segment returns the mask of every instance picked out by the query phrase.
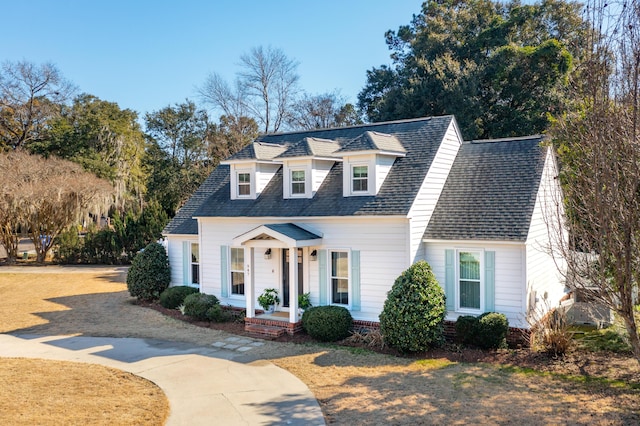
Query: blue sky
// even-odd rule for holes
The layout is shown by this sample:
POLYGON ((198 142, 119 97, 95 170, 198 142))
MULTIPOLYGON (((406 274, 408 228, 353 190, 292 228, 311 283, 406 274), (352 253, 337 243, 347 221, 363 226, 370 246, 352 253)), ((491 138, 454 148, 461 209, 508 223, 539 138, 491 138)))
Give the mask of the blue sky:
POLYGON ((240 55, 258 45, 281 48, 287 56, 300 62, 298 69, 302 89, 311 94, 325 93, 337 89, 351 102, 355 103, 357 94, 364 87, 367 69, 390 63, 389 52, 384 41, 384 31, 409 23, 413 15, 420 12, 421 0, 327 0, 323 1, 283 0, 138 1, 0 0, 2 8, 2 41, 0 45, 0 62, 26 60, 34 63, 53 62, 67 79, 76 84, 80 90, 144 114, 183 101, 188 98, 200 103, 194 87, 202 85, 209 73, 215 71, 232 82, 240 55))

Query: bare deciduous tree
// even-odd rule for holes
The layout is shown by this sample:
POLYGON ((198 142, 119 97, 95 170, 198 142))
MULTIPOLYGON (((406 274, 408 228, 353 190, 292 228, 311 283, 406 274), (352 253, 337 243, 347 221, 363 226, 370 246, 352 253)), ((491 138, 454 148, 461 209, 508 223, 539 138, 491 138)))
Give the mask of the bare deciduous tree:
POLYGON ((39 66, 26 61, 13 62, 5 62, 0 72, 0 147, 20 148, 31 141, 41 138, 43 129, 47 120, 58 113, 60 105, 68 100, 75 90, 74 86, 65 80, 57 68, 52 63, 46 63, 39 66))
POLYGON ((338 127, 351 125, 362 124, 361 120, 352 104, 347 103, 345 98, 336 91, 335 92, 316 95, 303 94, 294 104, 288 122, 289 126, 293 129, 302 129, 306 130, 323 128, 338 127))
POLYGON ((562 167, 560 177, 564 192, 564 203, 568 218, 569 239, 558 239, 557 253, 566 261, 568 284, 612 309, 625 324, 635 358, 640 362, 640 341, 634 313, 640 276, 640 139, 638 135, 640 50, 640 6, 638 1, 610 2, 589 1, 585 10, 592 25, 590 44, 591 57, 584 61, 579 83, 575 83, 575 88, 580 91, 583 102, 557 121, 552 131, 552 136, 559 151, 562 167))
POLYGON ((201 96, 204 101, 223 111, 227 117, 239 117, 250 116, 262 124, 265 133, 278 131, 288 118, 291 111, 291 106, 298 91, 298 83, 299 77, 296 71, 298 63, 286 56, 282 50, 270 47, 265 48, 261 46, 251 49, 249 53, 241 56, 240 61, 241 70, 237 74, 235 87, 231 88, 218 73, 211 73, 202 87, 198 89, 201 96))
POLYGON ((0 180, 5 183, 0 189, 0 242, 8 252, 8 261, 16 260, 18 231, 22 230, 31 237, 35 246, 38 262, 43 262, 55 239, 60 233, 90 212, 99 213, 105 212, 113 202, 114 189, 109 183, 83 170, 81 166, 66 160, 51 157, 47 159, 21 151, 0 154, 0 180))

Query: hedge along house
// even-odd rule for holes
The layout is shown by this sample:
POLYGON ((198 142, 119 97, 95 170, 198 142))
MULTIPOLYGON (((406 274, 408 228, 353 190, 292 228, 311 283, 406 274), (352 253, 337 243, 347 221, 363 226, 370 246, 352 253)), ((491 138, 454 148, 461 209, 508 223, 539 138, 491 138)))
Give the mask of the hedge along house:
POLYGON ((357 322, 377 322, 390 288, 401 272, 420 259, 430 263, 447 296, 448 321, 463 315, 494 311, 506 314, 512 326, 527 328, 526 314, 543 294, 555 307, 565 289, 551 257, 543 249, 550 243, 543 213, 547 192, 557 190, 555 164, 550 151, 540 145, 541 137, 463 142, 454 116, 443 116, 331 129, 264 135, 219 165, 164 230, 172 272, 172 285, 194 285, 202 292, 217 295, 222 303, 246 309, 247 324, 280 325, 291 334, 298 327, 297 294, 310 293, 313 306, 333 304, 347 308, 357 322), (281 301, 276 316, 256 316, 257 298, 267 288, 278 289, 281 301))

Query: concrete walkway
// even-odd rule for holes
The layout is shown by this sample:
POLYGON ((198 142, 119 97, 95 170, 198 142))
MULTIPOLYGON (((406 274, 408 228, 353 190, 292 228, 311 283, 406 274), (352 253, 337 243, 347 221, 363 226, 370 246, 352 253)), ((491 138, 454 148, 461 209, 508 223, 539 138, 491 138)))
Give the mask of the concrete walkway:
POLYGON ((239 337, 230 337, 209 347, 194 346, 189 344, 141 339, 67 336, 48 336, 0 334, 0 357, 17 357, 50 359, 99 364, 127 371, 152 381, 164 391, 170 403, 170 414, 167 425, 210 425, 214 424, 237 425, 325 425, 324 419, 317 401, 306 385, 291 374, 267 361, 242 362, 243 356, 263 342, 258 340, 239 337))

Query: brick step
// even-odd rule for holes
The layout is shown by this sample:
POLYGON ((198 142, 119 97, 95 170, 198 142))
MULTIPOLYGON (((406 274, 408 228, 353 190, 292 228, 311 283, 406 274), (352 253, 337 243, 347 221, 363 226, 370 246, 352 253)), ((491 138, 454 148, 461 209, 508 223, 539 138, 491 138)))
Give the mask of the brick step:
POLYGON ((287 331, 281 327, 271 326, 259 324, 245 324, 245 331, 257 335, 267 337, 276 338, 282 336, 287 331))

